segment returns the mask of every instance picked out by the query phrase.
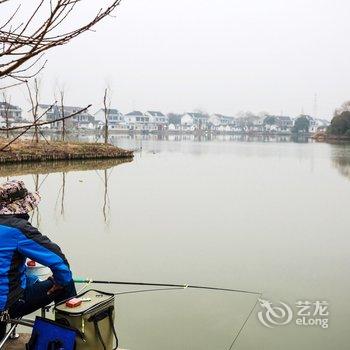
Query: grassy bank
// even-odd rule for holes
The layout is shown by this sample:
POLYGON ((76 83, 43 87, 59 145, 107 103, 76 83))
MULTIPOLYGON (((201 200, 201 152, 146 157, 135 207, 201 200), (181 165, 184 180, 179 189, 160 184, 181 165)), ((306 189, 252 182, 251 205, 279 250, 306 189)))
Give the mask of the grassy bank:
MULTIPOLYGON (((68 160, 99 159, 112 159, 133 158, 133 152, 122 149, 109 144, 93 143, 67 142, 55 141, 50 141, 48 144, 45 140, 38 143, 22 140, 20 141, 16 141, 4 150, 0 152, 0 163, 12 163, 23 162, 46 161, 68 160)), ((8 140, 2 138, 0 141, 0 149, 8 143, 8 140)))

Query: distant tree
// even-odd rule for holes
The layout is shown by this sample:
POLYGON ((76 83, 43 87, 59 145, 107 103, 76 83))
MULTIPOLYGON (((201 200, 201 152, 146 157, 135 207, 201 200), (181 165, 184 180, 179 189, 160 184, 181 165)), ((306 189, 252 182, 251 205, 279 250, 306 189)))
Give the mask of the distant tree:
POLYGON ((293 129, 293 133, 305 132, 305 133, 309 132, 310 124, 310 120, 305 116, 300 116, 300 117, 296 119, 293 129))
POLYGON ((332 120, 330 125, 327 131, 329 134, 341 136, 343 135, 350 136, 350 111, 344 111, 338 115, 335 115, 332 120))
POLYGON ((182 115, 180 114, 172 113, 170 113, 167 115, 169 120, 169 124, 172 124, 177 125, 181 124, 181 119, 182 115))
POLYGON ((66 120, 64 119, 65 115, 65 109, 64 104, 65 92, 63 87, 59 92, 60 98, 60 112, 62 120, 62 141, 65 141, 66 135, 66 120))
POLYGON ((267 116, 264 120, 264 124, 267 125, 274 125, 278 122, 277 121, 276 117, 272 116, 267 116))
POLYGON ((39 141, 39 128, 37 124, 39 117, 38 111, 39 109, 39 100, 40 90, 39 83, 37 77, 36 79, 35 77, 33 86, 31 86, 27 81, 26 83, 29 99, 31 106, 31 112, 33 117, 34 127, 34 139, 37 144, 39 141))
POLYGON ((271 113, 264 111, 262 111, 258 113, 258 117, 263 118, 264 117, 268 117, 270 114, 271 113))
POLYGON ((110 94, 110 90, 107 86, 107 88, 105 88, 103 101, 104 109, 104 116, 105 120, 104 131, 104 143, 106 144, 108 143, 109 135, 109 120, 108 120, 110 112, 111 101, 109 96, 110 94))
POLYGON ((334 117, 338 116, 342 114, 344 112, 350 111, 350 101, 347 101, 343 103, 340 108, 337 108, 334 113, 334 117))
POLYGON ((255 114, 250 111, 239 111, 236 116, 237 118, 242 119, 248 119, 246 120, 252 119, 258 117, 255 114))

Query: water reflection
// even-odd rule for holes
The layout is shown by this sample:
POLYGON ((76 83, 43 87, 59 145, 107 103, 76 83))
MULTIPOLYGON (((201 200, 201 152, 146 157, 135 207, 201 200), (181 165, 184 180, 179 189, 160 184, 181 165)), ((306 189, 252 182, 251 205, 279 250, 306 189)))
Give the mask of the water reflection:
POLYGON ((350 145, 333 145, 332 148, 332 152, 331 157, 333 166, 339 171, 339 173, 350 180, 350 145))
MULTIPOLYGON (((236 141, 234 142, 275 142, 282 143, 286 142, 305 143, 309 142, 311 140, 307 137, 293 137, 289 135, 260 135, 238 134, 226 135, 228 134, 201 134, 197 135, 193 134, 131 134, 127 135, 118 134, 112 135, 110 137, 111 142, 115 144, 119 140, 149 141, 171 141, 180 142, 184 141, 199 142, 209 142, 213 141, 228 142, 236 141)), ((89 139, 88 135, 85 136, 89 139)))
MULTIPOLYGON (((66 173, 76 171, 106 170, 114 167, 124 163, 131 162, 133 159, 103 159, 101 160, 82 160, 60 161, 41 162, 31 163, 30 162, 22 163, 4 164, 0 166, 0 177, 9 177, 36 174, 66 173)), ((38 186, 41 186, 38 178, 37 177, 38 186)))
MULTIPOLYGON (((65 203, 67 174, 71 172, 92 171, 94 170, 103 183, 104 190, 103 193, 103 201, 102 210, 104 221, 107 225, 110 220, 110 198, 108 192, 108 184, 110 176, 116 166, 133 161, 130 159, 108 159, 106 160, 79 160, 65 161, 30 163, 21 163, 2 165, 0 167, 0 177, 2 177, 4 181, 9 180, 14 177, 18 177, 28 175, 32 176, 35 191, 40 192, 43 185, 44 185, 50 174, 61 173, 61 184, 58 190, 54 209, 56 218, 60 216, 64 219, 65 211, 65 203), (100 174, 101 170, 103 175, 100 174)), ((40 228, 41 224, 40 206, 32 213, 31 220, 32 224, 40 228)))
MULTIPOLYGON (((142 141, 166 141, 181 142, 185 141, 196 142, 210 142, 214 141, 225 142, 270 142, 283 143, 287 142, 300 143, 314 142, 307 137, 298 135, 267 135, 262 134, 258 135, 254 134, 214 134, 210 133, 198 134, 166 134, 162 133, 156 134, 133 134, 111 134, 109 138, 110 142, 118 146, 118 141, 122 142, 126 140, 133 141, 136 148, 142 148, 142 141)), ((71 134, 67 136, 67 141, 96 142, 103 142, 103 136, 97 133, 85 132, 87 133, 71 134)), ((44 137, 49 141, 60 141, 61 136, 58 134, 49 134, 44 137)))

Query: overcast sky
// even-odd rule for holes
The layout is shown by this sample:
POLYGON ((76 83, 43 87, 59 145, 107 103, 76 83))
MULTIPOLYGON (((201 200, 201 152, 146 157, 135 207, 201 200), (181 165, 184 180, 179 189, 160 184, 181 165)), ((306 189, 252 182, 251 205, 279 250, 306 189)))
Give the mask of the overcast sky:
MULTIPOLYGON (((101 107, 104 87, 108 84, 113 91, 112 105, 127 113, 132 109, 184 112, 199 109, 231 115, 235 115, 239 110, 266 111, 276 114, 296 115, 302 112, 312 114, 314 110, 314 97, 317 92, 318 117, 330 117, 334 109, 350 97, 350 48, 348 40, 350 29, 350 0, 344 0, 165 0, 123 0, 115 15, 96 27, 96 32, 89 32, 64 47, 57 48, 47 55, 49 62, 42 76, 42 103, 50 103, 54 98, 54 87, 65 84, 67 104, 78 105, 93 104, 92 112, 101 107)), ((84 0, 79 11, 79 18, 83 18, 96 8, 96 0, 84 0)), ((24 94, 18 90, 13 92, 12 102, 24 103, 24 94)))

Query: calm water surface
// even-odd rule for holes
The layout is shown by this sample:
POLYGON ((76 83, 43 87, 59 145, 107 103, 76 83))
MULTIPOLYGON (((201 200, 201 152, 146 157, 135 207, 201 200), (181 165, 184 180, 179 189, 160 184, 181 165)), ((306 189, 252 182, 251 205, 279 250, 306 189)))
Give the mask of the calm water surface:
MULTIPOLYGON (((296 301, 329 301, 329 328, 299 326, 291 324, 270 329, 260 324, 257 315, 261 308, 257 307, 232 349, 248 350, 313 349, 348 349, 350 341, 349 270, 350 261, 349 250, 350 147, 315 143, 269 142, 238 142, 225 138, 208 141, 183 140, 131 139, 119 136, 112 139, 117 145, 135 149, 143 147, 133 161, 115 166, 115 162, 65 163, 49 165, 1 168, 1 177, 22 178, 33 188, 36 182, 44 199, 32 222, 62 246, 77 276, 116 280, 187 283, 262 291, 264 299, 289 303, 295 311, 296 301)), ((180 290, 121 294, 117 298, 118 318, 117 322, 122 348, 155 350, 174 349, 229 349, 234 338, 255 302, 254 296, 223 292, 180 290)), ((117 287, 109 290, 119 292, 138 288, 117 287)))

